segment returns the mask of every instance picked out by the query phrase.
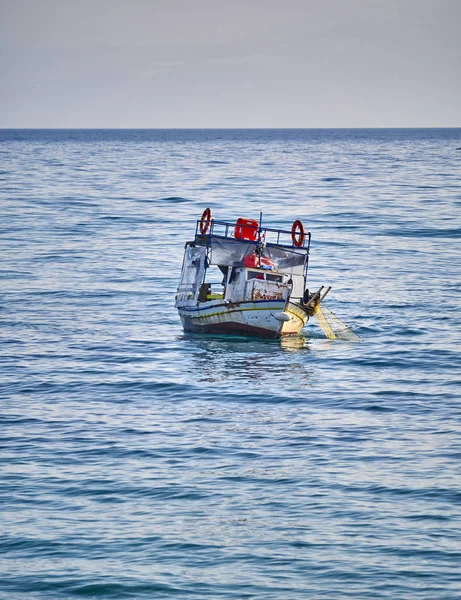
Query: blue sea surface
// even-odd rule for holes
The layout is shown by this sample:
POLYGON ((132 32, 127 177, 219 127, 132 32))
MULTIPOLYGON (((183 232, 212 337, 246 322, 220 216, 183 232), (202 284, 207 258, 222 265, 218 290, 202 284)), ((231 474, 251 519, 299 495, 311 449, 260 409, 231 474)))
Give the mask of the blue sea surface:
POLYGON ((461 129, 387 130, 0 130, 0 416, 1 438, 0 596, 1 600, 126 599, 377 600, 458 600, 461 596, 461 458, 460 345, 461 129), (174 304, 184 245, 195 233, 195 223, 208 205, 218 220, 263 217, 265 224, 289 229, 298 217, 312 233, 309 287, 333 286, 325 304, 363 338, 363 343, 328 340, 311 321, 300 336, 277 341, 184 335, 174 304))

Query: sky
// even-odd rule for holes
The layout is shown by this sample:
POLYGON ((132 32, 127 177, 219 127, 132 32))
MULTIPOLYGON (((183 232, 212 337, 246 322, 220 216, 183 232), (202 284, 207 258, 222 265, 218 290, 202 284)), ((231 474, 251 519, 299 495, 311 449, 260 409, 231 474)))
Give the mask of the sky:
POLYGON ((285 128, 362 127, 461 127, 461 0, 0 0, 0 128, 285 128))

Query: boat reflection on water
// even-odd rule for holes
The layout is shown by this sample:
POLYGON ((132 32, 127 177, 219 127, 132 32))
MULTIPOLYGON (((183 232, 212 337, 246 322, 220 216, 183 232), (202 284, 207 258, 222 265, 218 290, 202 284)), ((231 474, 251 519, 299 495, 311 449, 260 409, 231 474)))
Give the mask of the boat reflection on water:
MULTIPOLYGON (((295 389, 298 392, 309 385, 315 369, 309 362, 312 358, 308 338, 304 336, 296 336, 273 340, 261 340, 253 338, 186 334, 183 338, 187 345, 187 350, 190 360, 188 365, 191 377, 198 381, 213 385, 217 391, 234 391, 238 387, 244 395, 246 389, 245 382, 258 381, 258 393, 270 392, 273 396, 279 389, 285 396, 295 389)), ((249 387, 254 390, 254 386, 249 387)))
POLYGON ((295 352, 304 350, 311 351, 308 344, 308 340, 307 336, 303 335, 293 336, 285 337, 281 338, 279 344, 281 349, 286 352, 295 352))

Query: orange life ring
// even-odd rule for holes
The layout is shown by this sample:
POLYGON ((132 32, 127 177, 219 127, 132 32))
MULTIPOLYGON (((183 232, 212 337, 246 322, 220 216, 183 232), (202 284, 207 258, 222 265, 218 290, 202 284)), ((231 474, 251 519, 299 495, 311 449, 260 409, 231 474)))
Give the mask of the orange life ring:
POLYGON ((212 212, 210 208, 206 208, 202 215, 199 226, 201 235, 205 235, 206 234, 210 226, 213 219, 212 216, 212 212))
POLYGON ((300 220, 296 220, 292 225, 291 234, 293 245, 297 247, 300 247, 304 245, 305 238, 305 234, 303 225, 300 220))

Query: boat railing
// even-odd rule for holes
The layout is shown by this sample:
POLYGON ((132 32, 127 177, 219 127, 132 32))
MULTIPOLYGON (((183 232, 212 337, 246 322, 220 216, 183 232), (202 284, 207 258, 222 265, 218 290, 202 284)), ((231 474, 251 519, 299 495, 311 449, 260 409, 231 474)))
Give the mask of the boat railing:
POLYGON ((212 237, 225 239, 227 238, 256 244, 263 240, 266 244, 271 244, 286 248, 297 250, 305 250, 309 251, 311 239, 311 231, 305 233, 303 241, 300 246, 293 244, 293 238, 292 231, 256 225, 244 225, 245 232, 242 236, 242 227, 235 222, 229 222, 213 220, 211 221, 208 229, 205 233, 201 233, 200 228, 202 221, 197 219, 196 230, 196 238, 204 241, 211 240, 212 237))

